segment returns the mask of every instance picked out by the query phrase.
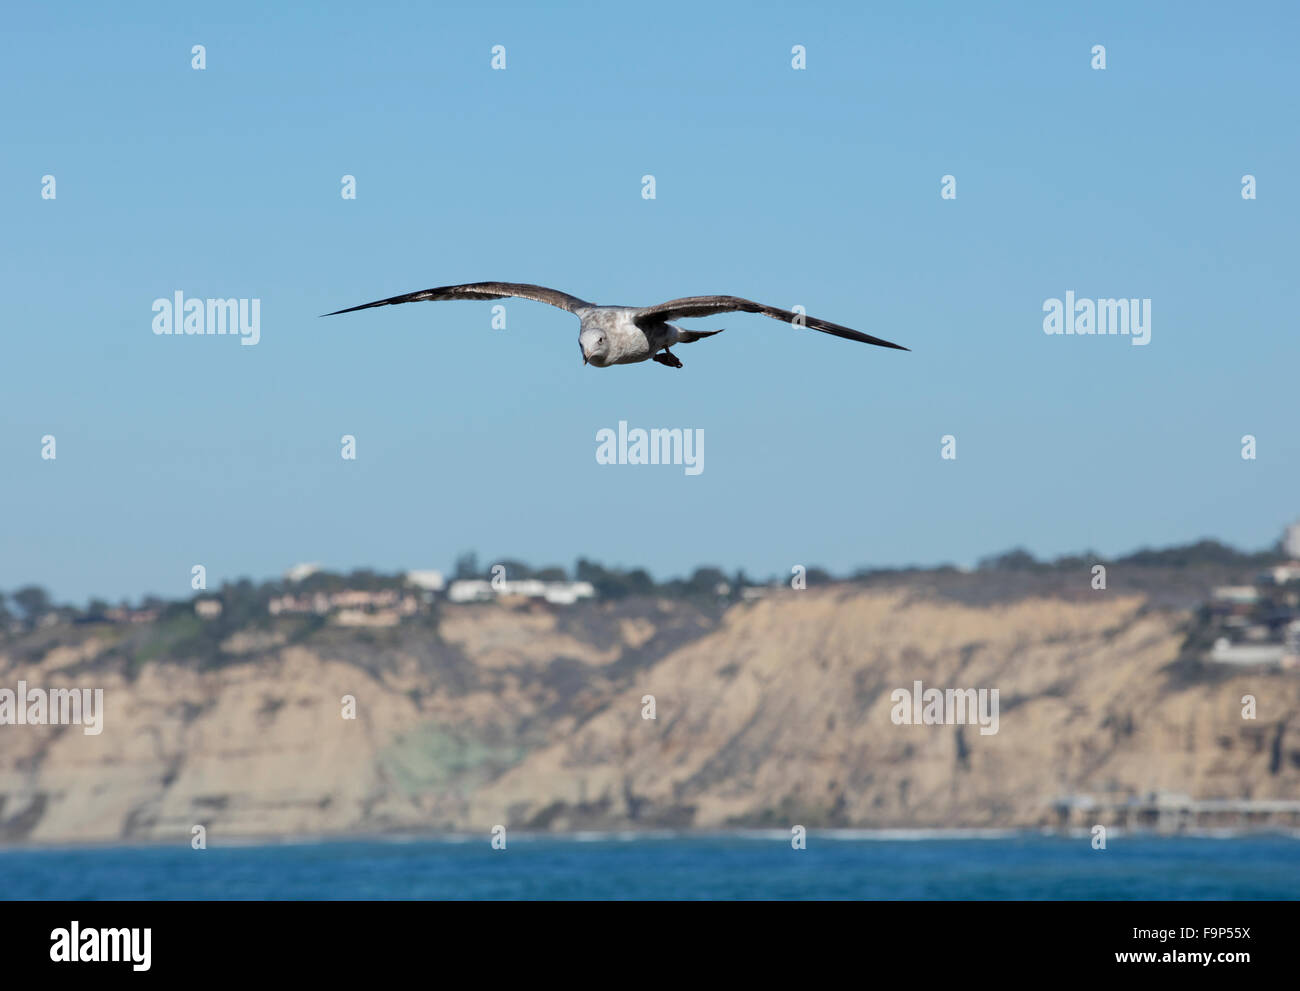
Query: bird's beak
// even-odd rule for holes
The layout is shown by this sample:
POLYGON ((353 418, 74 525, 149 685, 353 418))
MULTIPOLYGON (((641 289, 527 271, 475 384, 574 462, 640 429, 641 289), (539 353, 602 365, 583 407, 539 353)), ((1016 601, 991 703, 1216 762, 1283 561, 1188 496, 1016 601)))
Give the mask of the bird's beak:
POLYGON ((584 365, 586 365, 589 363, 587 357, 584 353, 584 365))

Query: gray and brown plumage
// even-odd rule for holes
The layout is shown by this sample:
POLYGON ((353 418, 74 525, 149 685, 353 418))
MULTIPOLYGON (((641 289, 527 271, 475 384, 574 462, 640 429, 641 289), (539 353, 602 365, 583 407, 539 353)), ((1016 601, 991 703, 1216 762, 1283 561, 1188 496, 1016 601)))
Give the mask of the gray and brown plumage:
POLYGON ((692 331, 675 327, 669 320, 702 317, 728 312, 756 313, 845 339, 903 351, 910 349, 843 326, 735 296, 717 295, 686 297, 647 307, 635 307, 593 304, 561 291, 535 285, 499 282, 479 282, 424 290, 370 302, 330 313, 325 316, 408 302, 454 300, 487 300, 513 297, 547 303, 579 316, 579 344, 585 362, 598 367, 651 360, 673 367, 682 367, 680 360, 667 349, 673 345, 691 343, 721 331, 692 331))

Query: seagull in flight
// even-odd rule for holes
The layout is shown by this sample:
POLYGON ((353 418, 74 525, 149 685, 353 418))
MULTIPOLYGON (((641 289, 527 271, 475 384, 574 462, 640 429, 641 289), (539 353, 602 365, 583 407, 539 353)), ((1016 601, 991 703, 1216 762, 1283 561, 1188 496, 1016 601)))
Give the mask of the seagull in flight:
POLYGON ((584 362, 597 367, 640 362, 649 359, 669 367, 682 368, 682 362, 668 349, 673 345, 691 343, 721 332, 686 330, 673 325, 670 320, 709 316, 729 312, 758 313, 845 339, 905 351, 910 349, 830 322, 734 296, 716 295, 685 297, 646 307, 593 304, 561 291, 535 285, 498 282, 483 282, 434 288, 379 300, 325 314, 329 316, 381 306, 420 301, 464 300, 485 300, 514 297, 546 303, 577 315, 580 321, 579 342, 584 362))

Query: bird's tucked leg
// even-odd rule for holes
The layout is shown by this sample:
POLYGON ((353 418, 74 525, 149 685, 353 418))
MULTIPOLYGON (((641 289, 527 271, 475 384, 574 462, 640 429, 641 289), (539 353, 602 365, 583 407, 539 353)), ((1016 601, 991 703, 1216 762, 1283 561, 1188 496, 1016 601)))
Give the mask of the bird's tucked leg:
POLYGON ((654 355, 653 360, 670 367, 679 368, 683 367, 683 363, 674 355, 665 348, 662 352, 654 355))

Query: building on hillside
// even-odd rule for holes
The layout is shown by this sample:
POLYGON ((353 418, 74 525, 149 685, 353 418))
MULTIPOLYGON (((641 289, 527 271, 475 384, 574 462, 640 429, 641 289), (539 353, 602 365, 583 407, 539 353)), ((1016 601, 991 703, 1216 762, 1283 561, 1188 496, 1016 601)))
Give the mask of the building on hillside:
POLYGON ((285 572, 283 576, 285 581, 291 583, 296 583, 300 582, 321 570, 321 566, 316 563, 300 563, 294 565, 285 572))
POLYGON ((1300 520, 1288 526, 1284 531, 1282 543, 1284 553, 1293 560, 1300 561, 1300 520))
POLYGON ((411 570, 406 572, 404 577, 407 583, 428 592, 441 592, 445 586, 444 578, 441 572, 436 570, 411 570))
POLYGON ((1300 666, 1300 618, 1289 622, 1284 634, 1284 654, 1281 662, 1283 667, 1292 668, 1300 666))
POLYGON ((1215 602, 1233 606, 1251 606, 1259 602, 1260 598, 1259 590, 1252 586, 1221 586, 1212 589, 1212 598, 1215 602))
POLYGON ((545 596, 547 584, 535 579, 503 580, 492 583, 494 593, 499 597, 506 597, 541 598, 545 596))
POLYGON ((337 610, 358 610, 372 612, 393 609, 398 616, 412 615, 419 611, 420 599, 413 593, 404 594, 395 589, 366 590, 346 589, 328 594, 321 592, 303 596, 286 595, 272 598, 268 604, 268 612, 272 615, 313 613, 319 615, 325 615, 337 610))
POLYGON ((1300 562, 1293 561, 1271 567, 1260 574, 1258 580, 1263 583, 1281 586, 1294 582, 1300 582, 1300 562))
POLYGON ((147 624, 155 622, 159 614, 157 609, 132 609, 128 607, 113 608, 106 611, 105 616, 109 621, 116 623, 147 624))
POLYGON ((401 617, 396 609, 381 609, 372 612, 357 608, 345 608, 339 610, 332 615, 330 621, 340 626, 359 627, 390 627, 398 625, 401 617))
POLYGON ((457 580, 452 582, 448 589, 448 598, 451 602, 460 603, 490 601, 495 597, 491 583, 484 580, 474 579, 472 580, 457 580))
POLYGON ((1232 643, 1227 637, 1220 637, 1214 644, 1210 654, 1210 660, 1222 664, 1259 665, 1281 665, 1286 657, 1286 649, 1282 644, 1272 643, 1232 643))
POLYGON ((570 582, 554 582, 548 583, 544 595, 547 601, 556 604, 568 605, 575 604, 578 600, 595 597, 596 591, 592 583, 584 581, 572 581, 570 582))
POLYGON ((214 619, 221 615, 223 608, 223 603, 218 599, 203 599, 194 601, 194 612, 201 618, 207 620, 214 619))
POLYGON ((550 603, 560 605, 571 605, 582 599, 595 597, 596 591, 592 583, 584 581, 545 581, 534 579, 488 581, 479 579, 453 581, 448 588, 448 599, 454 603, 484 602, 496 599, 542 599, 550 603))

